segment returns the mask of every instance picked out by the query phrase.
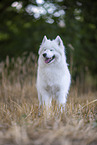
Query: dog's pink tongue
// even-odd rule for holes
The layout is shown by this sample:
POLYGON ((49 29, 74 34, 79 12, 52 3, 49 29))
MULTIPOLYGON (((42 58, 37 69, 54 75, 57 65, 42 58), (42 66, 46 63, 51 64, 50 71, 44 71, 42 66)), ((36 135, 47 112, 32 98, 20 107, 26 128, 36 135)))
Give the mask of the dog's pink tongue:
POLYGON ((45 60, 45 63, 49 63, 50 59, 49 58, 45 60))

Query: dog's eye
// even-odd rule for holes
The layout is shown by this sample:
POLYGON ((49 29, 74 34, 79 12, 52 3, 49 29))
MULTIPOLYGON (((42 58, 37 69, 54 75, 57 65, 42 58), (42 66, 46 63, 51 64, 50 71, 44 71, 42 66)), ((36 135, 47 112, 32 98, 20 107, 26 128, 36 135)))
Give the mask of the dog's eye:
POLYGON ((49 51, 54 51, 52 49, 49 51))
POLYGON ((46 51, 46 49, 43 50, 46 51))

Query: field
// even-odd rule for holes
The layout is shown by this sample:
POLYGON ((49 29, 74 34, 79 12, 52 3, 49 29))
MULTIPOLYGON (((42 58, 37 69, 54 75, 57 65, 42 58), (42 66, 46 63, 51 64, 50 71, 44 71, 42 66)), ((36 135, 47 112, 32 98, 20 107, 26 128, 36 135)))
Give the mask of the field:
POLYGON ((52 104, 53 104, 49 111, 50 111, 49 115, 47 114, 45 108, 43 111, 38 109, 38 101, 36 88, 35 86, 36 78, 37 62, 37 58, 31 53, 28 58, 25 57, 26 53, 24 53, 22 57, 16 60, 12 59, 10 63, 8 56, 6 59, 6 63, 2 62, 0 64, 0 145, 97 145, 97 92, 88 91, 87 93, 79 93, 77 86, 71 86, 70 92, 68 96, 65 112, 61 113, 59 109, 53 100, 52 104))

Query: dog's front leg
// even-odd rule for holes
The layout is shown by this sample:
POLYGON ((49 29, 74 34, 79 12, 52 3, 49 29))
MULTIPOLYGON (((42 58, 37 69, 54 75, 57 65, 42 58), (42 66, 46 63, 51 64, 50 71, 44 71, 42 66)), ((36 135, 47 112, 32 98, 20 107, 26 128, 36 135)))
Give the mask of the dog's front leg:
POLYGON ((51 107, 50 109, 52 99, 49 95, 47 91, 43 90, 41 94, 41 102, 42 112, 46 117, 47 119, 50 115, 50 111, 51 107))
POLYGON ((61 110, 61 112, 65 111, 65 106, 67 99, 66 94, 63 88, 62 90, 60 90, 57 100, 57 102, 61 110))
POLYGON ((41 96, 42 96, 41 101, 42 99, 42 105, 46 107, 47 108, 49 108, 51 106, 51 102, 52 100, 47 91, 43 90, 41 96))
POLYGON ((48 92, 46 92, 45 90, 42 90, 42 92, 41 93, 38 93, 38 99, 39 99, 39 117, 41 115, 41 111, 42 111, 42 113, 44 112, 47 117, 49 114, 50 112, 51 101, 52 101, 51 97, 49 97, 48 92), (42 110, 41 110, 42 109, 42 110))

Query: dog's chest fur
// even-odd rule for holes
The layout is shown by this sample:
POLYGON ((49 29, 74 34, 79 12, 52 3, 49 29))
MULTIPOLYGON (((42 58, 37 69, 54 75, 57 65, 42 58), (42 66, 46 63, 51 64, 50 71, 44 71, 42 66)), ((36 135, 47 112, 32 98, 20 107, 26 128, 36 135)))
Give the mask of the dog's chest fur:
POLYGON ((48 68, 44 68, 40 70, 40 75, 41 79, 43 79, 47 85, 48 84, 50 86, 54 85, 55 84, 59 84, 60 81, 64 76, 65 71, 64 70, 62 67, 46 67, 48 68))
POLYGON ((57 68, 52 67, 54 68, 45 68, 40 71, 40 78, 42 83, 43 81, 44 86, 43 86, 46 91, 52 96, 50 97, 54 96, 52 97, 57 96, 58 96, 60 91, 61 85, 62 82, 61 82, 64 77, 64 71, 61 67, 61 69, 56 67, 57 68))

